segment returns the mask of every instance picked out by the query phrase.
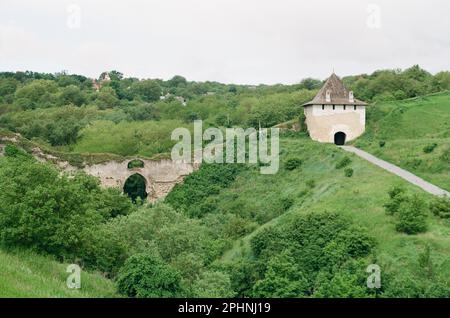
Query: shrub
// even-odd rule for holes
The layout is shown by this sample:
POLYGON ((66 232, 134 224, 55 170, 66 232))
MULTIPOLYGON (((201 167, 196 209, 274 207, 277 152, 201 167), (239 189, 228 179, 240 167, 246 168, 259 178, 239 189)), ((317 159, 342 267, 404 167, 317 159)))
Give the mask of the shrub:
POLYGON ((408 234, 415 234, 425 232, 427 228, 426 217, 426 206, 425 201, 421 199, 417 196, 412 196, 400 203, 397 214, 396 230, 408 234))
POLYGON ((286 211, 293 205, 294 201, 292 198, 288 197, 285 197, 280 199, 280 203, 283 211, 286 211))
POLYGON ((346 177, 352 177, 353 175, 354 170, 351 168, 346 168, 344 172, 346 177))
POLYGON ((365 262, 361 260, 354 261, 352 260, 340 268, 333 272, 323 271, 319 272, 315 284, 314 292, 312 296, 319 298, 365 298, 370 297, 370 293, 366 286, 367 282, 367 274, 364 270, 367 266, 365 262))
POLYGON ((422 160, 417 158, 413 158, 413 159, 407 161, 406 164, 413 169, 417 169, 418 167, 422 165, 422 160))
POLYGON ((250 244, 257 262, 255 269, 259 274, 260 279, 254 286, 252 297, 289 297, 310 296, 315 288, 322 284, 317 275, 319 271, 331 273, 340 268, 349 261, 360 259, 367 256, 371 251, 376 242, 363 229, 354 226, 350 220, 340 214, 328 212, 319 212, 296 216, 289 223, 268 227, 259 232, 251 239, 250 244))
POLYGON ((400 205, 406 198, 405 191, 405 189, 401 187, 395 186, 397 187, 394 187, 390 190, 388 192, 390 199, 387 203, 384 204, 384 209, 385 207, 386 214, 391 215, 395 214, 397 212, 400 205))
POLYGON ((138 168, 142 168, 144 167, 144 163, 143 161, 138 159, 133 159, 135 160, 130 161, 128 164, 127 168, 129 169, 138 168))
POLYGON ((316 186, 315 180, 314 179, 310 179, 306 181, 306 185, 310 188, 312 189, 313 188, 316 186))
POLYGON ((268 268, 263 279, 258 281, 254 286, 253 297, 298 297, 306 294, 309 288, 307 279, 299 265, 291 255, 289 252, 284 252, 271 258, 268 263, 268 268))
POLYGON ((230 278, 228 275, 221 272, 210 272, 208 271, 201 274, 200 278, 194 283, 193 287, 194 297, 219 298, 229 298, 234 296, 234 292, 231 287, 231 283, 230 278))
POLYGON ((13 145, 7 144, 4 149, 4 152, 5 156, 9 157, 22 158, 31 158, 31 155, 30 155, 21 149, 20 149, 13 145))
POLYGON ((403 187, 397 186, 395 186, 389 190, 388 193, 390 198, 392 199, 404 193, 405 193, 405 189, 403 187))
POLYGON ((181 210, 189 214, 199 216, 198 211, 189 211, 195 209, 208 197, 219 193, 221 189, 228 187, 235 179, 239 173, 244 169, 244 165, 234 164, 202 164, 201 168, 185 178, 183 184, 177 184, 165 199, 165 202, 169 204, 177 210, 181 210))
POLYGON ((379 147, 381 148, 385 146, 386 142, 384 140, 380 140, 382 141, 379 141, 379 147))
POLYGON ((436 143, 432 143, 432 144, 427 145, 423 148, 423 152, 426 153, 430 153, 434 151, 434 150, 437 146, 437 144, 436 143))
POLYGON ((367 234, 367 232, 364 228, 352 226, 346 230, 339 233, 336 238, 335 242, 343 248, 349 256, 354 257, 363 257, 369 254, 372 249, 375 245, 375 240, 367 234))
MULTIPOLYGON (((8 157, 0 162, 0 201, 3 205, 0 209, 0 242, 10 247, 19 247, 30 248, 57 256, 59 259, 66 258, 72 259, 82 256, 91 245, 97 243, 87 240, 88 233, 101 224, 115 216, 130 213, 133 209, 129 200, 117 190, 113 189, 104 190, 100 188, 99 182, 96 178, 80 173, 71 176, 63 175, 52 166, 35 162, 33 158, 25 160, 18 156, 21 152, 16 152, 13 157, 8 157)), ((96 259, 90 263, 97 263, 96 259)))
POLYGON ((439 198, 439 197, 430 202, 430 211, 435 215, 442 218, 450 218, 450 198, 448 197, 443 197, 439 198))
POLYGON ((345 167, 349 165, 351 163, 351 159, 347 156, 346 156, 341 159, 341 160, 337 162, 335 167, 337 168, 335 169, 340 169, 345 167))
POLYGON ((302 160, 298 158, 290 158, 286 160, 285 166, 286 170, 292 171, 293 170, 297 168, 302 164, 302 160))
POLYGON ((179 295, 181 291, 180 283, 181 279, 180 273, 164 263, 160 257, 154 254, 146 253, 142 253, 131 256, 120 270, 117 279, 117 284, 119 292, 130 297, 146 297, 150 298, 163 297, 175 297, 179 295))

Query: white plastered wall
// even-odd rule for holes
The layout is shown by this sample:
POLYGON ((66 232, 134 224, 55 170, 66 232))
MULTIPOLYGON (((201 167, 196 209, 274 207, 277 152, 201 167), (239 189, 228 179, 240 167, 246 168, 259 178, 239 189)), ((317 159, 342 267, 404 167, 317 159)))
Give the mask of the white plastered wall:
POLYGON ((310 136, 314 140, 322 142, 334 143, 334 135, 338 132, 344 132, 346 135, 346 141, 352 140, 360 136, 365 131, 365 106, 356 106, 356 111, 353 106, 347 105, 345 111, 343 105, 336 105, 334 110, 332 105, 325 105, 323 110, 321 105, 313 105, 304 107, 306 122, 310 136))

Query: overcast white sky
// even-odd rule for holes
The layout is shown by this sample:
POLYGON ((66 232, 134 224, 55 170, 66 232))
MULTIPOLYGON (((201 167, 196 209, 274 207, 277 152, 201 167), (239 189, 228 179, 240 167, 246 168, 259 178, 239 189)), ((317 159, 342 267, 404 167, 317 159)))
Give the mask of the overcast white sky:
POLYGON ((184 75, 188 80, 213 80, 228 83, 252 84, 265 83, 295 83, 306 77, 326 78, 334 70, 341 76, 370 72, 382 68, 405 68, 417 63, 433 73, 450 69, 450 0, 310 0, 306 1, 294 0, 92 0, 67 1, 63 0, 0 0, 0 71, 31 70, 45 72, 67 71, 96 78, 102 71, 115 69, 129 76, 144 78, 169 78, 176 74, 184 75))

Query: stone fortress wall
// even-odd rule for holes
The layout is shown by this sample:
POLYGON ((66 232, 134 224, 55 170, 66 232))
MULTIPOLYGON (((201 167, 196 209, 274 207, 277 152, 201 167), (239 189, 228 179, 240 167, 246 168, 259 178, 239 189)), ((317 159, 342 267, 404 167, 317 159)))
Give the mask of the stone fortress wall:
MULTIPOLYGON (((131 158, 121 161, 112 160, 97 164, 85 165, 84 168, 78 168, 71 165, 67 162, 51 154, 47 154, 37 147, 34 147, 31 152, 36 159, 41 162, 52 162, 63 171, 71 173, 81 170, 90 175, 98 177, 103 187, 116 187, 122 190, 127 179, 134 174, 139 174, 145 179, 146 185, 147 199, 151 202, 164 198, 176 184, 182 182, 183 178, 199 168, 199 164, 194 164, 182 162, 175 162, 170 159, 163 159, 155 160, 136 158, 131 158), (138 160, 143 163, 143 168, 128 168, 128 162, 138 160)), ((5 141, 8 142, 16 143, 20 137, 19 136, 11 138, 3 136, 0 140, 0 156, 4 156, 5 141)))

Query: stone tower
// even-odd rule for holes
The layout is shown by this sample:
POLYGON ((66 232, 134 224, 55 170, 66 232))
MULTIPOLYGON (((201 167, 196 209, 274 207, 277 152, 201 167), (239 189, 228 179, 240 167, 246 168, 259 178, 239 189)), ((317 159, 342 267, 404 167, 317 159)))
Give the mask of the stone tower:
POLYGON ((362 134, 365 129, 365 111, 366 103, 355 98, 352 91, 348 91, 337 75, 333 73, 327 80, 313 100, 303 105, 306 118, 306 122, 310 136, 314 140, 321 142, 335 143, 342 146, 347 141, 353 140, 362 134))

